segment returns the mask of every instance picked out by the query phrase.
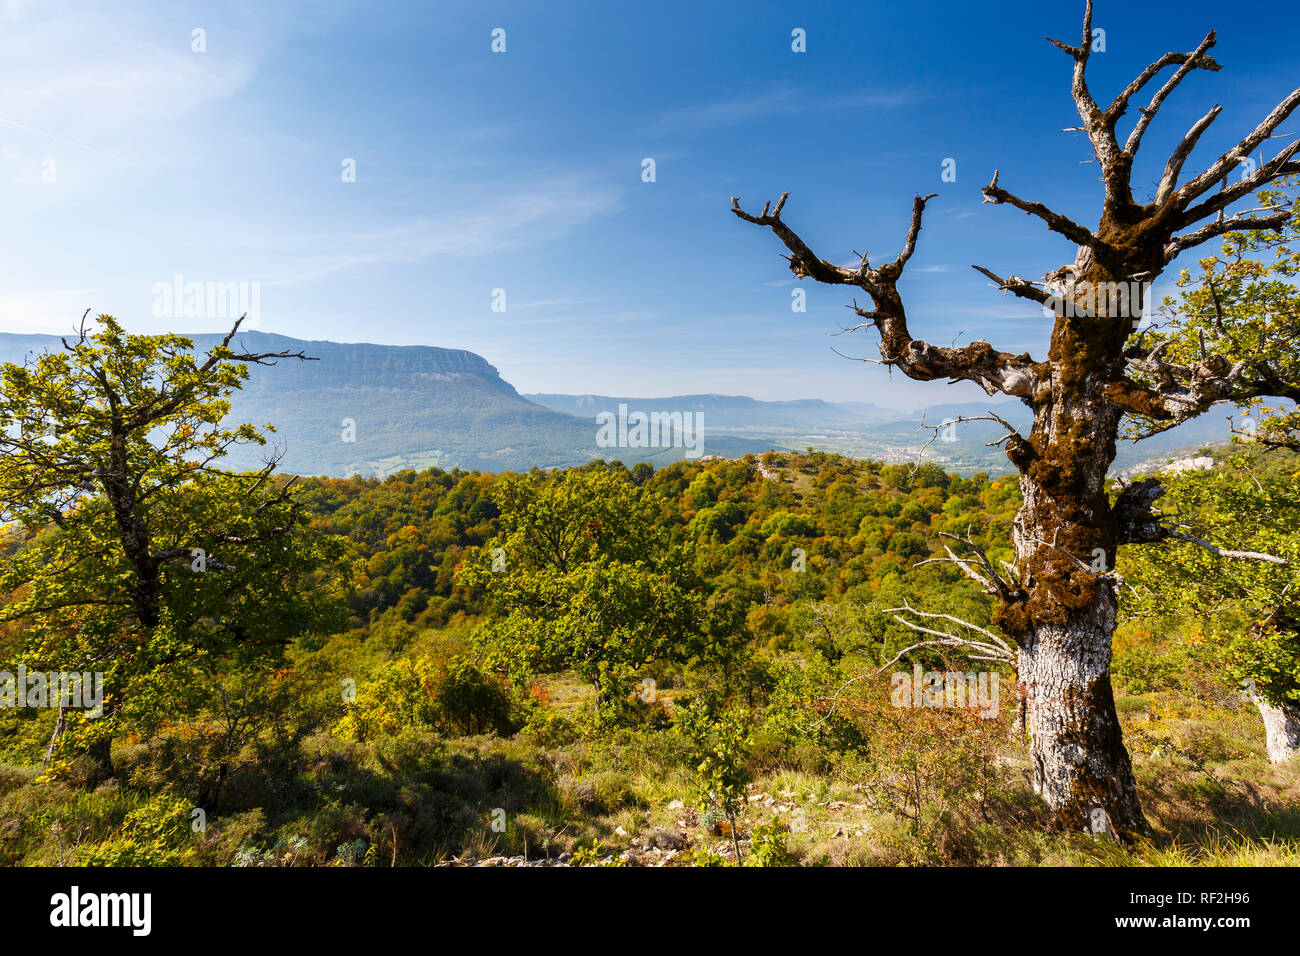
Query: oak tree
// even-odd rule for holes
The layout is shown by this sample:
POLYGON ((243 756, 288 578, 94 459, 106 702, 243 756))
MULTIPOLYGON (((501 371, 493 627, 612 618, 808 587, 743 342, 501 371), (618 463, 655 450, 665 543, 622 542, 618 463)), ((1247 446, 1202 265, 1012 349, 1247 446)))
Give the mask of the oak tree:
POLYGON ((294 636, 330 625, 334 604, 310 585, 316 570, 339 554, 337 539, 312 533, 295 497, 292 480, 274 475, 275 455, 256 473, 232 473, 219 467, 232 446, 267 441, 250 423, 225 427, 230 395, 248 375, 248 367, 306 355, 242 351, 234 342, 240 323, 207 355, 196 354, 191 340, 180 335, 129 335, 112 316, 103 315, 55 350, 0 366, 0 522, 5 538, 0 556, 0 649, 6 661, 36 669, 103 673, 102 715, 60 711, 49 749, 89 753, 97 776, 112 775, 111 742, 124 728, 147 734, 202 703, 215 678, 273 664, 294 636))
POLYGON ((1004 450, 1018 473, 1023 502, 1013 524, 1015 561, 997 568, 977 551, 951 552, 951 559, 999 601, 995 622, 1015 642, 1032 735, 1030 778, 1060 825, 1073 829, 1106 830, 1128 837, 1148 830, 1118 720, 1109 676, 1117 607, 1115 557, 1120 545, 1160 540, 1165 535, 1148 490, 1124 491, 1112 502, 1106 482, 1122 420, 1131 415, 1171 424, 1189 420, 1221 402, 1278 393, 1276 381, 1245 381, 1243 363, 1218 353, 1152 370, 1161 357, 1136 334, 1147 287, 1184 251, 1233 233, 1280 229, 1290 216, 1288 207, 1229 211, 1276 178, 1300 171, 1297 140, 1231 184, 1226 176, 1264 145, 1300 103, 1298 88, 1237 143, 1194 175, 1183 176, 1185 163, 1221 110, 1217 105, 1191 126, 1166 160, 1153 196, 1137 198, 1132 181, 1135 157, 1162 105, 1191 71, 1221 69, 1209 53, 1217 38, 1212 30, 1192 51, 1164 53, 1103 106, 1088 85, 1093 6, 1088 0, 1078 46, 1051 40, 1072 62, 1072 96, 1100 170, 1103 191, 1097 224, 1090 227, 1004 188, 995 171, 983 199, 1033 216, 1076 248, 1073 260, 1037 282, 975 266, 1003 291, 1052 309, 1054 321, 1046 357, 1001 351, 982 339, 962 347, 934 345, 913 335, 898 283, 916 247, 928 196, 915 196, 903 249, 893 261, 873 266, 864 254, 857 266, 838 266, 818 255, 783 219, 788 194, 753 215, 731 200, 737 217, 772 230, 789 251, 790 270, 798 277, 860 289, 871 299, 871 308, 852 305, 857 315, 879 333, 882 362, 916 380, 972 381, 990 395, 1012 395, 1033 409, 1034 421, 1028 436, 1008 427, 1004 450), (1119 124, 1148 88, 1167 72, 1122 139, 1119 124))
POLYGON ((1233 455, 1227 463, 1207 472, 1189 471, 1159 476, 1160 508, 1170 532, 1159 544, 1127 548, 1122 610, 1129 615, 1167 618, 1175 615, 1194 623, 1196 632, 1242 690, 1244 698, 1258 709, 1264 722, 1266 750, 1273 763, 1289 760, 1300 750, 1300 486, 1298 473, 1256 474, 1244 455, 1233 455))
POLYGON ((477 632, 488 664, 504 669, 514 680, 526 681, 536 674, 571 669, 593 686, 599 719, 618 720, 644 666, 661 661, 685 661, 717 643, 735 642, 736 622, 710 600, 687 552, 656 528, 651 510, 627 476, 597 465, 553 475, 504 475, 495 488, 502 532, 461 565, 456 579, 463 586, 482 590, 503 608, 505 616, 485 622, 477 632))

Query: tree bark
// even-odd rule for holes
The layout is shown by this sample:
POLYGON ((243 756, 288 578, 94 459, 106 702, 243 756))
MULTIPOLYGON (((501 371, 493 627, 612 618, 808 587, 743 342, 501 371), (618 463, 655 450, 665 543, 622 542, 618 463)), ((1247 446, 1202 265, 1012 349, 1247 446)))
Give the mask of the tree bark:
MULTIPOLYGON (((1020 618, 1018 677, 1026 687, 1032 783, 1062 828, 1111 833, 1127 839, 1150 831, 1140 807, 1129 755, 1123 743, 1110 680, 1111 642, 1116 623, 1116 596, 1111 583, 1075 567, 1072 574, 1060 566, 1070 559, 1041 544, 1036 546, 1017 530, 1017 550, 1022 566, 1036 570, 1027 600, 1006 606, 1001 613, 1004 627, 1020 618)), ((1026 504, 1017 525, 1028 524, 1035 505, 1026 504)), ((1076 540, 1085 529, 1075 527, 1070 537, 1076 540)))
POLYGON ((1029 691, 1028 709, 1031 732, 1031 783, 1047 804, 1059 826, 1094 833, 1112 833, 1128 838, 1148 831, 1141 809, 1129 756, 1123 744, 1110 681, 1112 601, 1099 601, 1091 623, 1075 622, 1064 627, 1040 627, 1021 645, 1020 667, 1029 691))
MULTIPOLYGON (((1021 590, 1002 601, 996 620, 1019 644, 1019 678, 1026 686, 1032 785, 1047 804, 1058 827, 1113 835, 1128 840, 1150 831, 1141 809, 1129 755, 1123 743, 1110 680, 1111 643, 1117 620, 1116 579, 1113 575, 1117 538, 1115 520, 1104 483, 1114 457, 1121 413, 1104 395, 1121 345, 1132 326, 1131 308, 1119 315, 1061 315, 1053 330, 1046 381, 1034 397, 1035 423, 1028 440, 1013 436, 1007 447, 1008 456, 1019 469, 1023 504, 1016 517, 1012 535, 1021 590)), ((1093 262, 1089 250, 1081 249, 1065 293, 1074 298, 1074 278, 1096 284, 1112 280, 1112 275, 1093 262)))
POLYGON ((1262 698, 1257 698, 1256 703, 1263 719, 1266 733, 1266 746, 1269 760, 1274 763, 1282 763, 1291 759, 1300 749, 1300 707, 1289 703, 1279 706, 1266 701, 1262 698))

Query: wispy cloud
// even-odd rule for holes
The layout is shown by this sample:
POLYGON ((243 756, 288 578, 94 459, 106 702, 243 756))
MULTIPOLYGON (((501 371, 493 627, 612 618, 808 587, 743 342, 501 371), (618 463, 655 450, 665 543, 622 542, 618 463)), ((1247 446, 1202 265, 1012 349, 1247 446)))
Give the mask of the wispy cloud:
POLYGON ((572 176, 513 186, 508 190, 493 189, 463 190, 437 218, 422 218, 399 224, 341 234, 270 238, 259 243, 259 258, 281 263, 279 276, 267 278, 267 285, 285 285, 308 281, 358 266, 416 262, 436 256, 474 257, 533 245, 563 237, 590 220, 622 210, 622 191, 581 176, 572 176))
POLYGON ((686 132, 712 128, 722 125, 733 125, 776 115, 788 114, 796 108, 796 90, 789 88, 772 90, 758 95, 736 97, 715 102, 676 108, 666 113, 652 127, 652 132, 658 133, 673 132, 686 132))
POLYGON ((567 298, 530 301, 512 304, 512 308, 519 310, 527 310, 548 309, 564 307, 570 307, 582 304, 583 300, 567 298))
POLYGON ((666 112, 650 128, 655 135, 690 132, 784 116, 865 108, 897 108, 915 100, 918 95, 910 88, 891 90, 862 90, 830 95, 816 94, 794 87, 780 87, 759 93, 681 107, 666 112))
POLYGON ((7 64, 0 81, 0 116, 10 129, 9 144, 29 154, 44 155, 54 142, 102 154, 130 150, 134 133, 155 133, 157 125, 201 108, 209 101, 231 97, 247 84, 256 72, 256 52, 244 44, 239 54, 194 53, 188 31, 166 34, 116 10, 102 11, 9 3, 4 6, 5 29, 0 32, 0 58, 7 64))

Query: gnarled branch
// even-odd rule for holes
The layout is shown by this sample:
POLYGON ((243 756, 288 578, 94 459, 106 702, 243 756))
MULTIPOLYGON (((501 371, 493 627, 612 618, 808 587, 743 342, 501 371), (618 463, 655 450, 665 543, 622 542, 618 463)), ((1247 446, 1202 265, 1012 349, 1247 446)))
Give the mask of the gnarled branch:
POLYGON ((1092 0, 1086 1, 1080 46, 1074 47, 1048 37, 1049 42, 1069 55, 1074 61, 1072 84, 1072 94, 1085 131, 1088 135, 1098 160, 1107 178, 1109 191, 1109 175, 1119 156, 1119 149, 1114 136, 1113 125, 1108 122, 1106 116, 1092 96, 1087 86, 1086 69, 1092 42, 1092 28, 1093 6, 1092 0))
MULTIPOLYGON (((1172 193, 1166 203, 1175 209, 1191 211, 1187 209, 1192 200, 1209 190, 1237 166, 1243 158, 1249 157, 1300 104, 1300 87, 1286 97, 1256 128, 1199 175, 1172 193)), ((1243 181, 1251 184, 1238 194, 1235 188, 1227 192, 1243 195, 1281 174, 1291 172, 1290 165, 1283 159, 1283 168, 1263 172, 1273 164, 1266 164, 1243 181)), ((1219 205, 1198 214, 1198 218, 1216 211, 1219 205)), ((1185 226, 1196 220, 1188 220, 1184 214, 1179 223, 1185 226)))
POLYGON ((1189 226, 1213 214, 1221 212, 1233 203, 1253 193, 1278 177, 1300 171, 1300 162, 1293 162, 1292 158, 1300 147, 1300 139, 1284 148, 1272 159, 1264 163, 1252 173, 1242 177, 1237 183, 1226 185, 1212 197, 1185 210, 1177 219, 1178 228, 1189 226))
POLYGON ((1139 147, 1143 135, 1164 101, 1190 71, 1196 67, 1217 72, 1221 67, 1217 62, 1205 55, 1206 50, 1214 46, 1216 41, 1216 32, 1211 30, 1191 54, 1168 53, 1149 67, 1118 97, 1107 113, 1107 118, 1113 125, 1124 112, 1129 98, 1166 66, 1176 63, 1180 64, 1179 68, 1152 98, 1147 107, 1140 109, 1141 115, 1125 144, 1124 150, 1130 156, 1134 155, 1139 147))
POLYGON ((1216 104, 1190 128, 1173 152, 1168 160, 1159 185, 1155 202, 1159 206, 1163 206, 1177 187, 1177 181, 1186 160, 1204 132, 1222 112, 1222 107, 1216 104))
POLYGON ((1137 482, 1120 484, 1120 492, 1111 510, 1116 519, 1117 543, 1124 544, 1154 543, 1172 539, 1194 544, 1220 557, 1238 560, 1247 560, 1289 567, 1291 561, 1282 557, 1260 552, 1224 548, 1200 537, 1162 525, 1160 518, 1165 517, 1155 511, 1155 504, 1167 491, 1158 477, 1150 477, 1137 482))
POLYGON ((1291 216, 1291 209, 1285 208, 1273 211, 1261 216, 1248 215, 1244 213, 1228 218, 1222 218, 1190 233, 1174 237, 1164 246, 1165 263, 1171 262, 1183 251, 1212 239, 1232 232, 1272 230, 1280 231, 1291 216))
POLYGON ((864 254, 856 269, 837 266, 818 256, 780 217, 790 193, 786 192, 773 210, 767 203, 760 215, 752 215, 741 209, 738 197, 732 197, 732 212, 745 221, 770 228, 790 251, 790 269, 799 277, 809 276, 825 284, 854 285, 864 290, 872 298, 874 309, 859 308, 855 300, 852 307, 858 316, 869 321, 881 334, 880 348, 883 364, 897 367, 910 378, 926 381, 944 378, 976 382, 990 395, 1001 392, 1024 398, 1031 395, 1037 370, 1035 362, 1026 354, 1016 355, 1000 352, 986 342, 977 341, 963 347, 939 347, 912 337, 896 284, 916 247, 925 207, 932 195, 916 195, 903 249, 893 261, 874 269, 864 254))
POLYGON ((1045 289, 1039 288, 1032 282, 1013 275, 1004 279, 986 268, 976 265, 971 267, 993 281, 999 289, 1010 292, 1019 297, 1045 304, 1054 297, 1045 289))
POLYGON ((1165 429, 1199 415, 1217 403, 1244 397, 1237 385, 1247 367, 1245 360, 1231 363, 1221 355, 1210 355, 1201 361, 1186 366, 1164 361, 1162 354, 1167 343, 1162 342, 1147 354, 1129 357, 1130 365, 1153 381, 1153 385, 1145 385, 1126 376, 1109 383, 1104 390, 1108 398, 1125 412, 1165 423, 1165 429))
POLYGON ((1086 245, 1097 249, 1101 242, 1086 228, 1074 222, 1067 217, 1051 210, 1042 203, 1024 200, 1010 193, 998 185, 999 171, 995 170, 991 183, 982 189, 983 203, 1002 204, 1009 204, 1029 215, 1035 215, 1044 221, 1050 229, 1064 236, 1077 245, 1086 245))

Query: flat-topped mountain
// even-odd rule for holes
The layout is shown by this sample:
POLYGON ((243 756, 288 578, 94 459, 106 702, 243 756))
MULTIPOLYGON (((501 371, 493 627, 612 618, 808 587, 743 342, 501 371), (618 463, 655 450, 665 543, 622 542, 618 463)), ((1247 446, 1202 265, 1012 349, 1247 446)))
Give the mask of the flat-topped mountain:
MULTIPOLYGON (((580 465, 596 458, 662 465, 685 456, 683 447, 600 447, 596 417, 603 412, 699 414, 704 436, 698 454, 733 458, 749 452, 808 447, 898 462, 915 460, 924 444, 924 459, 967 474, 979 470, 999 474, 1012 470, 999 448, 985 445, 1005 433, 1000 425, 987 421, 964 424, 926 445, 935 432, 919 425, 937 425, 950 418, 982 416, 991 410, 1026 433, 1032 421, 1027 408, 1017 401, 960 403, 901 412, 865 402, 835 403, 814 399, 765 402, 744 396, 701 394, 648 398, 547 393, 522 395, 483 357, 470 351, 432 347, 308 341, 256 330, 239 333, 236 346, 252 352, 301 351, 317 361, 282 360, 272 366, 253 366, 243 389, 232 397, 231 423, 274 424, 270 439, 282 453, 281 470, 303 474, 384 475, 405 468, 441 467, 500 471, 580 465)), ((1228 438, 1227 426, 1221 416, 1206 415, 1138 446, 1122 442, 1115 469, 1125 469, 1151 456, 1228 438)), ((62 348, 58 336, 0 333, 0 361, 21 361, 30 353, 62 348)), ((232 468, 258 468, 269 449, 247 446, 234 450, 225 463, 232 468)), ((221 342, 221 334, 190 335, 201 352, 221 342)))
MULTIPOLYGON (((304 340, 258 331, 241 331, 232 346, 251 352, 301 351, 317 361, 282 360, 271 366, 252 366, 245 386, 233 395, 230 421, 276 426, 269 438, 283 453, 280 469, 295 473, 336 475, 384 475, 403 468, 475 469, 494 472, 580 465, 597 458, 663 463, 683 457, 683 449, 599 448, 596 428, 590 420, 541 406, 520 395, 485 358, 473 352, 427 346, 401 346, 304 340)), ((62 348, 59 336, 0 333, 0 361, 21 362, 26 355, 62 348)), ((721 437, 706 444, 705 453, 729 456, 769 449, 771 443, 721 437)), ((246 446, 234 449, 224 462, 232 468, 258 468, 269 449, 246 446)), ((190 334, 199 352, 221 343, 222 334, 190 334)))

